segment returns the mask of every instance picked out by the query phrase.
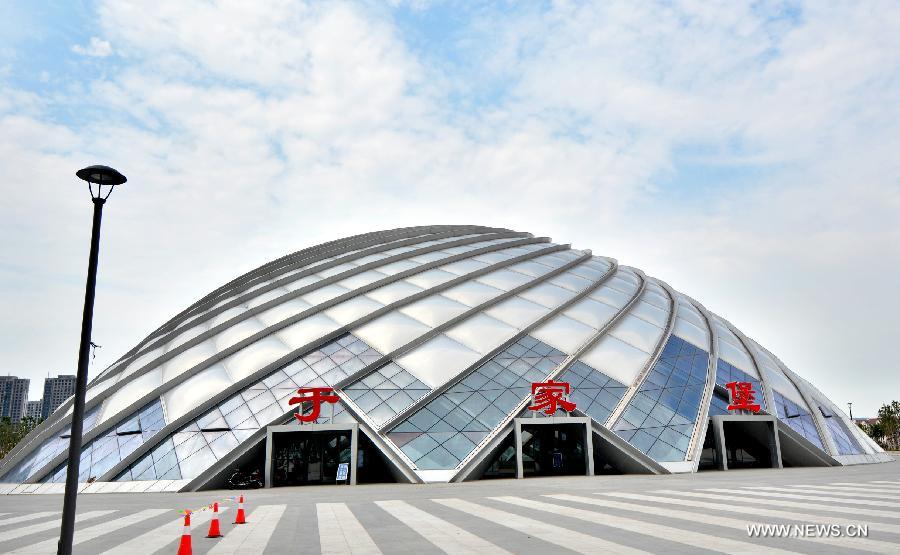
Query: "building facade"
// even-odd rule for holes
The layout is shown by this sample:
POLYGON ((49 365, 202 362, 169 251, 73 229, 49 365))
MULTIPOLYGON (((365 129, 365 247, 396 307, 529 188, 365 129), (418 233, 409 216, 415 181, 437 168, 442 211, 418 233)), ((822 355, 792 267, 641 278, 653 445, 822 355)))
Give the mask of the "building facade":
POLYGON ((74 394, 75 388, 76 376, 72 375, 60 375, 54 378, 46 378, 44 382, 43 399, 41 417, 45 419, 74 394))
MULTIPOLYGON (((726 320, 659 280, 613 260, 527 233, 476 226, 428 226, 371 233, 325 243, 272 261, 214 290, 158 328, 91 382, 87 395, 80 480, 94 482, 98 492, 142 488, 194 490, 221 486, 234 467, 261 471, 270 485, 371 481, 442 482, 498 477, 578 473, 675 473, 752 466, 812 465, 829 466, 882 462, 892 460, 815 387, 726 320), (567 383, 569 408, 552 416, 534 410, 536 385, 567 383)), ((21 443, 0 465, 0 482, 64 482, 70 400, 21 443)))
POLYGON ((25 414, 26 406, 28 395, 30 380, 19 378, 15 376, 4 376, 0 378, 0 417, 10 418, 12 422, 19 422, 25 414))
POLYGON ((43 404, 42 400, 38 400, 34 401, 27 401, 26 405, 25 414, 26 417, 36 420, 42 419, 42 408, 43 404))

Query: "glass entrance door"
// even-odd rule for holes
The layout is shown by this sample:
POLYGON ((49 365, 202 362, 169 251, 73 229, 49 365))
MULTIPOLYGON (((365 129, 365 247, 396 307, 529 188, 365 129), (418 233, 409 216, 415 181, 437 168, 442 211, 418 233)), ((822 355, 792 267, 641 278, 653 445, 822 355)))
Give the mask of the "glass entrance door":
POLYGON ((287 486, 325 484, 335 484, 337 472, 339 463, 351 463, 351 431, 335 431, 305 432, 299 431, 273 434, 272 468, 273 486, 287 486))
POLYGON ((581 424, 556 424, 534 425, 522 424, 522 439, 523 471, 525 476, 580 475, 586 474, 585 448, 585 426, 581 424))

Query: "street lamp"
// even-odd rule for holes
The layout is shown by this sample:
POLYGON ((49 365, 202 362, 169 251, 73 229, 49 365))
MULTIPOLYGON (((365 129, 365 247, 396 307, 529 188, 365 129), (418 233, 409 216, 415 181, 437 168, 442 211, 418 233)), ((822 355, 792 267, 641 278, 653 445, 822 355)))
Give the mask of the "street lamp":
POLYGON ((71 555, 73 542, 79 470, 87 379, 98 257, 100 231, 103 206, 115 186, 127 182, 126 177, 111 167, 100 165, 93 165, 75 172, 77 177, 87 182, 93 203, 93 221, 81 332, 68 457, 66 483, 60 537, 58 545, 58 555, 71 555), (97 185, 96 194, 92 185, 97 185), (104 195, 104 186, 108 187, 104 195))
POLYGON ((848 402, 847 404, 848 404, 850 420, 853 421, 852 408, 852 402, 848 402))

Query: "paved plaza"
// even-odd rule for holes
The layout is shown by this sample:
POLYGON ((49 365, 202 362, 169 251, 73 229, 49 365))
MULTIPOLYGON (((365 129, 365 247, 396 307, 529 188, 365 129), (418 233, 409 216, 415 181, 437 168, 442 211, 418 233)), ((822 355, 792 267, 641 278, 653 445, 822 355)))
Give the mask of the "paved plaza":
MULTIPOLYGON (((900 553, 900 464, 896 462, 852 467, 711 472, 689 475, 572 477, 482 481, 458 484, 327 486, 246 491, 247 525, 232 525, 237 507, 230 490, 180 494, 99 494, 79 497, 75 553, 176 553, 182 530, 181 509, 199 509, 214 501, 220 501, 223 539, 206 539, 211 512, 203 509, 193 513, 193 553, 543 553, 798 553, 900 553), (748 537, 748 524, 833 525, 844 537, 824 537, 823 531, 792 532, 795 537, 748 537), (846 537, 859 526, 868 525, 868 537, 846 537)), ((58 495, 12 495, 0 497, 0 553, 55 553, 62 498, 58 495)))

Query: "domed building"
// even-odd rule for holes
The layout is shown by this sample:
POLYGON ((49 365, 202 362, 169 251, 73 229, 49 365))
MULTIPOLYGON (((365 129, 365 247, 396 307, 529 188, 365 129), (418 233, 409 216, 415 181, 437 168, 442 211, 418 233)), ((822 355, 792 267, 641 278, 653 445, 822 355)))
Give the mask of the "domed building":
MULTIPOLYGON (((232 472, 259 470, 271 486, 364 481, 440 482, 558 474, 675 473, 742 467, 835 466, 892 460, 816 388, 727 321, 657 279, 610 259, 526 233, 478 226, 429 226, 381 231, 333 241, 284 256, 223 285, 172 318, 91 381, 88 389, 79 482, 91 482, 86 491, 183 491, 221 487, 232 472)), ((64 484, 72 405, 71 398, 15 448, 0 465, 5 491, 60 492, 64 484)))

